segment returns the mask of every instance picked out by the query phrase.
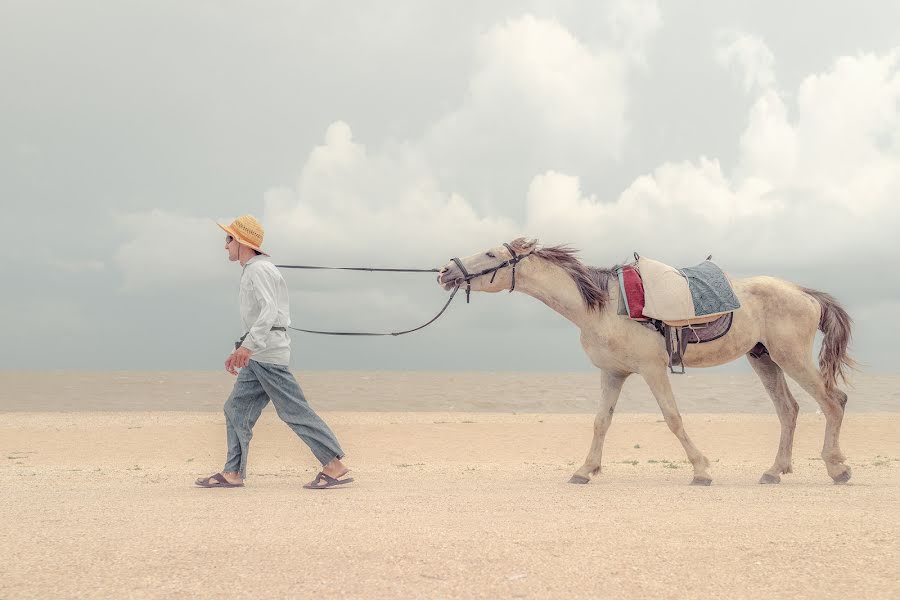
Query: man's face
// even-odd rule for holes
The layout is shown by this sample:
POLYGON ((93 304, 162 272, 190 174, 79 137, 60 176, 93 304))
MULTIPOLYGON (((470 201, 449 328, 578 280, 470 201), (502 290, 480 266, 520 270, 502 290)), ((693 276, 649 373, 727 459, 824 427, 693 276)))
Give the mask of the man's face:
POLYGON ((228 252, 229 261, 234 262, 238 261, 239 259, 240 244, 231 236, 227 234, 225 242, 225 248, 228 252))

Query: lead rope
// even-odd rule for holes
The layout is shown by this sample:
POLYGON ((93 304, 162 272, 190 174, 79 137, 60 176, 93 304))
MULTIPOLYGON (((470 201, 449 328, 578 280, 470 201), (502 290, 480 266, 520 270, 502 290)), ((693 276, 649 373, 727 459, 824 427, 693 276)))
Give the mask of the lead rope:
MULTIPOLYGON (((531 255, 533 251, 519 257, 508 243, 502 244, 510 251, 511 258, 497 266, 483 271, 474 275, 469 274, 462 262, 459 258, 455 257, 451 259, 460 269, 466 283, 466 304, 470 302, 471 283, 472 279, 492 272, 491 284, 499 270, 510 265, 512 269, 512 280, 509 292, 514 291, 516 283, 516 265, 523 259, 531 255)), ((417 331, 429 325, 435 321, 446 311, 459 289, 461 284, 456 284, 449 298, 437 315, 423 325, 412 329, 396 332, 377 333, 373 332, 342 332, 311 330, 289 326, 288 329, 314 334, 348 336, 397 336, 417 331)), ((329 270, 347 270, 377 272, 440 272, 440 269, 407 269, 385 268, 355 267, 339 267, 296 265, 274 265, 279 268, 329 270)))
POLYGON ((325 335, 348 336, 398 336, 417 331, 429 325, 435 321, 446 311, 460 287, 456 286, 442 309, 430 320, 421 326, 408 330, 397 332, 380 333, 366 332, 344 332, 324 331, 303 329, 290 326, 288 328, 294 330, 308 333, 325 335))
POLYGON ((440 272, 440 270, 435 268, 427 269, 409 269, 387 268, 353 267, 339 267, 319 266, 297 265, 273 265, 279 268, 300 269, 329 270, 351 270, 358 271, 381 272, 440 272))
MULTIPOLYGON (((325 335, 348 336, 398 336, 417 331, 429 325, 439 318, 446 311, 460 287, 456 286, 445 304, 436 316, 421 326, 408 330, 382 333, 378 332, 344 332, 311 330, 289 326, 287 328, 298 331, 315 334, 325 335)), ((354 267, 337 267, 321 266, 299 265, 273 265, 278 268, 295 269, 328 270, 343 270, 377 272, 440 272, 440 270, 435 268, 429 269, 410 269, 388 268, 354 267)))

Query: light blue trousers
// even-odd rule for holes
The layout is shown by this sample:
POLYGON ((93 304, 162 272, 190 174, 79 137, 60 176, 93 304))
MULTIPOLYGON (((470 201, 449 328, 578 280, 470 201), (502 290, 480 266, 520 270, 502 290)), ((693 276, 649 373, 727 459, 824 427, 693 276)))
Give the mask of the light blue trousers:
POLYGON ((251 359, 247 366, 240 370, 233 390, 224 407, 226 421, 228 453, 224 471, 240 473, 241 477, 245 477, 249 445, 252 435, 252 430, 262 411, 271 398, 278 415, 308 446, 323 466, 335 458, 342 459, 344 455, 333 432, 308 404, 299 385, 287 366, 258 362, 251 359))

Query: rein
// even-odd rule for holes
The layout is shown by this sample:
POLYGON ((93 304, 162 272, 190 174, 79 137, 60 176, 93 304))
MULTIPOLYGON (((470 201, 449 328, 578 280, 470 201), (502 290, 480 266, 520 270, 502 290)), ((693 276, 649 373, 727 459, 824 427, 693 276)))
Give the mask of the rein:
POLYGON ((297 265, 273 265, 279 268, 302 269, 331 270, 351 270, 358 271, 381 272, 439 272, 439 269, 408 269, 386 268, 356 267, 337 267, 319 266, 297 265))
MULTIPOLYGON (((371 332, 342 332, 311 330, 289 326, 288 328, 294 330, 308 333, 324 335, 349 336, 397 336, 413 332, 423 328, 435 321, 443 314, 452 301, 459 287, 458 285, 453 291, 442 309, 438 312, 436 316, 424 324, 413 329, 396 332, 379 333, 371 332)), ((377 272, 439 272, 439 269, 408 269, 386 268, 358 267, 336 267, 320 266, 298 265, 274 265, 278 268, 297 269, 330 270, 343 270, 377 272)))
POLYGON ((412 329, 396 332, 389 332, 385 333, 375 332, 343 332, 327 331, 311 330, 289 326, 288 328, 294 330, 308 333, 324 335, 347 336, 397 336, 413 332, 421 329, 429 325, 438 319, 445 311, 452 301, 460 286, 456 286, 445 304, 439 312, 432 319, 420 326, 412 329))
MULTIPOLYGON (((474 274, 469 274, 459 258, 455 257, 451 260, 460 268, 463 275, 463 280, 466 284, 466 302, 469 303, 469 297, 471 289, 471 279, 493 272, 490 282, 493 282, 497 271, 508 266, 512 266, 512 283, 509 292, 515 291, 515 268, 517 263, 531 255, 533 251, 521 256, 517 255, 508 243, 502 244, 510 251, 511 258, 494 267, 486 269, 474 274)), ((417 331, 429 325, 435 321, 446 311, 462 284, 458 283, 454 288, 446 303, 432 319, 416 328, 397 332, 378 333, 374 332, 342 332, 311 330, 289 326, 289 329, 313 334, 345 336, 398 336, 417 331)), ((337 267, 298 265, 274 265, 278 268, 299 269, 368 271, 373 272, 432 272, 439 273, 440 269, 407 269, 385 268, 355 267, 337 267)))

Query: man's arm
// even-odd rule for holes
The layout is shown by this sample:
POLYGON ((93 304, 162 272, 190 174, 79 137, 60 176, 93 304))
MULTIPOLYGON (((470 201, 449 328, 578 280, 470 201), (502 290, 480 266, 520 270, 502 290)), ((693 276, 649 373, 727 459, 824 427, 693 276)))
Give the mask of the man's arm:
POLYGON ((241 346, 254 354, 266 348, 266 340, 278 314, 275 283, 272 277, 261 268, 251 270, 250 279, 253 295, 259 303, 260 313, 256 321, 250 328, 241 346))
POLYGON ((253 294, 260 306, 260 313, 257 319, 248 332, 242 344, 226 361, 225 368, 229 373, 236 374, 236 369, 245 367, 252 355, 264 349, 266 345, 266 338, 271 330, 278 313, 274 281, 272 277, 259 268, 250 271, 248 275, 253 294))

